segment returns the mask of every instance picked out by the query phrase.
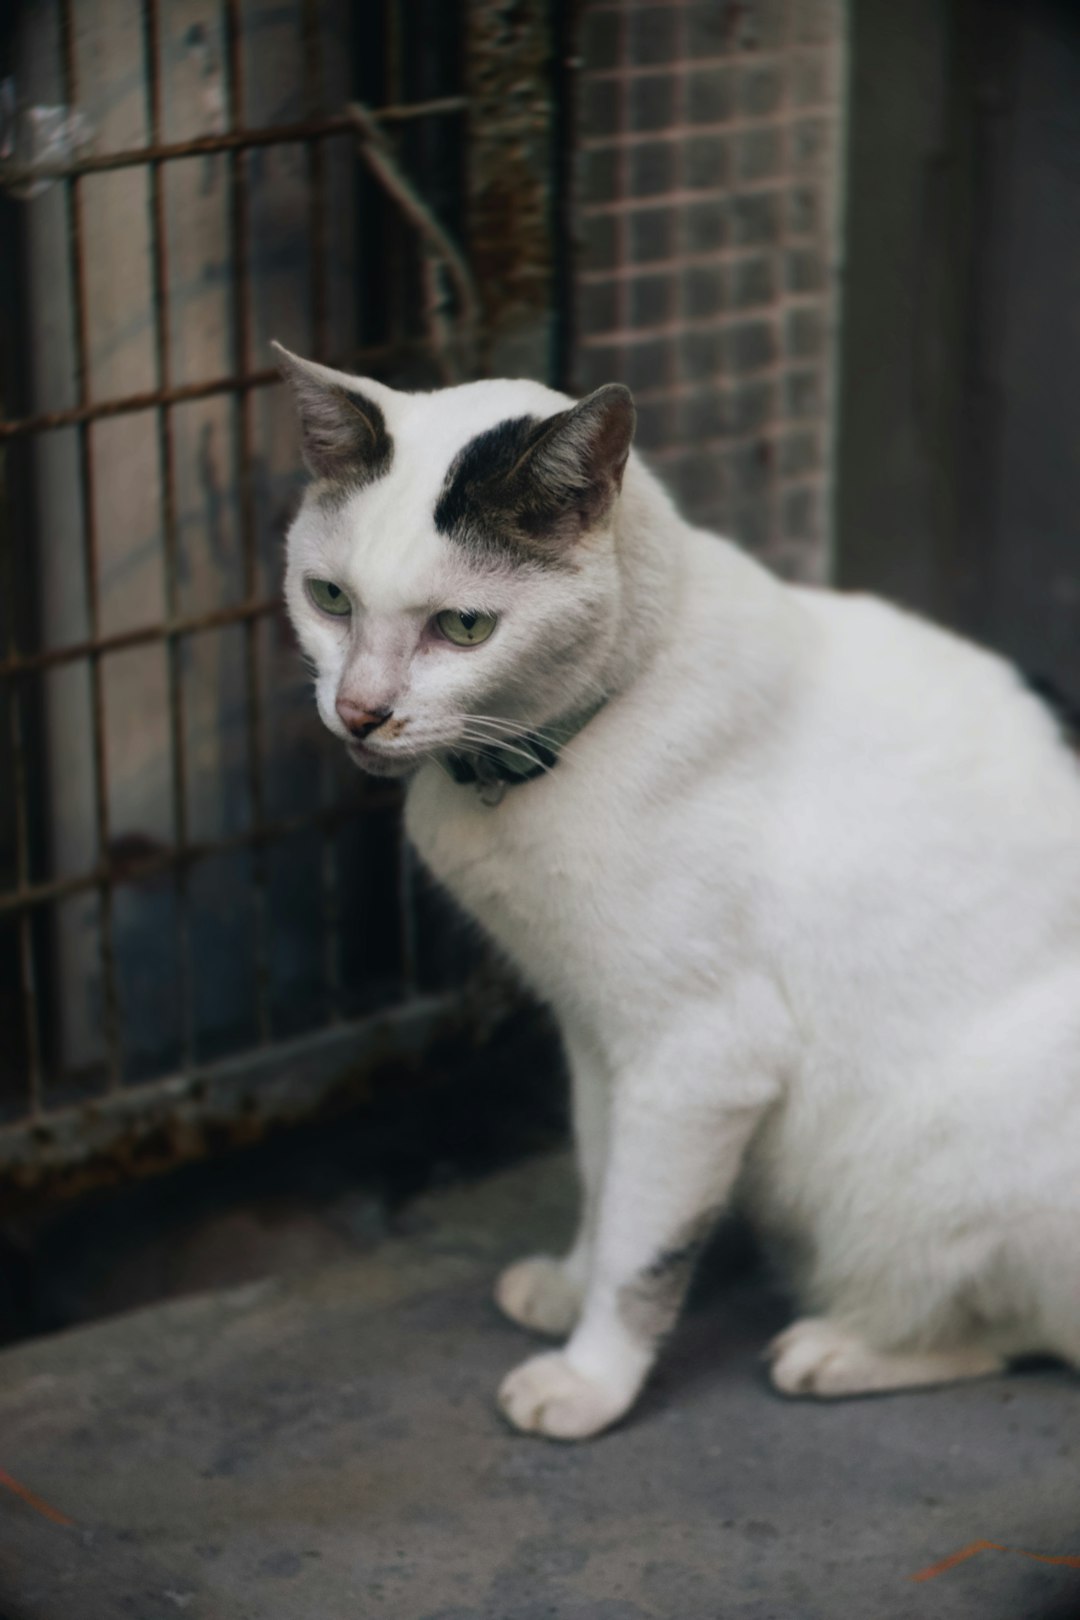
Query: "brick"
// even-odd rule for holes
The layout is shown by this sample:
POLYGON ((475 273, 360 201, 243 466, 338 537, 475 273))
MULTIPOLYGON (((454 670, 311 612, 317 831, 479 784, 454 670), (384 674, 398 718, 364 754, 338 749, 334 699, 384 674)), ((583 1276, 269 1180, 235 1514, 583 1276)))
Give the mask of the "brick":
POLYGON ((684 333, 679 342, 679 368, 682 379, 692 382, 702 382, 716 378, 724 373, 726 361, 727 335, 723 329, 710 330, 697 330, 684 333))
POLYGON ((764 436, 749 444, 734 447, 730 452, 729 471, 731 488, 739 495, 756 494, 765 490, 771 481, 773 468, 772 445, 764 436))
POLYGON ((825 321, 821 310, 816 307, 800 307, 789 310, 785 318, 784 337, 784 352, 787 357, 799 359, 813 359, 823 354, 825 346, 825 321))
POLYGON ((718 65, 709 69, 689 74, 686 84, 686 117, 691 124, 722 123, 730 120, 735 110, 735 74, 733 69, 718 65))
POLYGON ((823 407, 823 392, 820 371, 816 369, 793 369, 786 372, 783 384, 783 413, 790 418, 799 418, 819 415, 823 407))
POLYGON ((821 254, 814 248, 790 248, 785 255, 785 282, 788 293, 805 294, 822 290, 825 281, 824 267, 821 254))
POLYGON ((662 323, 671 317, 675 292, 675 277, 669 273, 633 279, 630 288, 629 317, 632 327, 649 326, 662 323))
POLYGON ((618 261, 618 235, 615 221, 611 215, 595 215, 585 217, 582 229, 582 267, 587 270, 602 270, 614 268, 618 261))
POLYGON ((670 259, 676 252, 677 212, 670 208, 636 210, 629 215, 629 249, 632 262, 641 263, 670 259))
POLYGON ((629 81, 629 128, 635 132, 644 132, 668 127, 673 121, 675 113, 675 82, 671 75, 648 75, 629 81))
POLYGON ((728 138, 722 135, 702 135, 689 137, 683 145, 683 181, 688 188, 698 190, 718 190, 727 183, 730 167, 730 147, 728 138))
POLYGON ((677 491, 680 503, 687 511, 695 515, 704 507, 713 505, 724 490, 724 463, 721 455, 716 451, 693 453, 679 459, 672 482, 677 491))
POLYGON ((645 449, 657 449, 678 441, 678 424, 672 403, 665 401, 637 403, 637 428, 634 442, 645 449))
POLYGON ((621 182, 619 168, 619 154, 613 147, 584 152, 581 162, 581 197, 585 204, 613 201, 617 199, 621 182))
POLYGON ((597 78, 586 73, 582 77, 578 116, 580 132, 585 137, 603 137, 618 132, 620 120, 620 87, 616 80, 597 78))
POLYGON ((684 7, 686 18, 686 54, 690 60, 727 54, 736 48, 734 33, 735 10, 722 0, 693 0, 684 7))
POLYGON ((771 504, 767 497, 754 500, 745 500, 735 503, 729 521, 730 534, 740 546, 756 553, 763 553, 769 548, 772 537, 772 523, 771 504))
POLYGON ((826 50, 811 50, 793 54, 790 69, 790 94, 792 105, 801 109, 834 103, 838 99, 836 63, 836 53, 826 50))
POLYGON ((807 539, 816 538, 819 532, 818 517, 818 492, 815 486, 797 486, 783 490, 781 500, 781 532, 785 539, 807 539))
POLYGON ((770 365, 776 357, 776 337, 773 325, 770 321, 758 319, 738 322, 732 325, 728 332, 728 349, 729 365, 734 373, 743 375, 770 365))
POLYGON ((727 272, 723 265, 688 266, 682 273, 681 282, 682 309, 688 319, 698 319, 710 317, 724 310, 728 302, 727 272))
POLYGON ((581 330, 588 335, 616 330, 619 324, 619 287, 614 281, 595 284, 586 284, 581 290, 578 303, 578 319, 581 330))
POLYGON ((832 120, 822 116, 810 116, 795 120, 790 126, 790 152, 792 169, 796 174, 813 173, 821 170, 831 149, 832 137, 832 120))
POLYGON ((780 478, 798 478, 819 468, 821 460, 819 433, 816 429, 800 429, 783 434, 779 441, 777 467, 780 478))
POLYGON ((732 433, 741 435, 762 429, 777 416, 778 389, 775 379, 758 377, 742 383, 732 390, 729 402, 730 429, 732 433))
POLYGON ((729 199, 717 197, 698 203, 687 204, 681 212, 681 250, 691 254, 705 253, 725 245, 729 237, 729 199))
POLYGON ((622 33, 623 17, 619 10, 588 9, 584 16, 580 38, 580 53, 585 71, 610 69, 620 64, 622 50, 622 33))
POLYGON ((745 51, 763 51, 780 49, 788 43, 791 21, 791 0, 747 0, 747 4, 739 5, 735 35, 736 48, 745 51))
POLYGON ((675 151, 671 142, 649 142, 633 148, 630 154, 629 190, 632 196, 639 197, 658 195, 673 188, 675 173, 675 151))
POLYGON ((759 246, 777 243, 782 237, 782 205, 780 197, 774 192, 761 192, 741 195, 732 199, 732 239, 736 246, 759 246))
POLYGON ((575 367, 581 392, 587 392, 608 382, 622 379, 623 369, 623 350, 619 345, 591 345, 579 349, 575 367))
POLYGON ((789 234, 800 236, 815 235, 821 230, 821 204, 822 200, 820 188, 815 183, 792 186, 787 198, 787 225, 789 234))
POLYGON ((696 391, 680 400, 679 413, 681 438, 689 447, 706 440, 717 438, 730 431, 725 397, 721 389, 713 387, 696 391))
POLYGON ((754 63, 741 66, 738 75, 738 109, 741 116, 752 118, 769 116, 777 111, 783 103, 786 86, 786 76, 783 67, 777 63, 754 63))
POLYGON ((654 389, 671 385, 673 364, 673 346, 667 338, 658 338, 626 346, 623 357, 622 378, 631 389, 654 389))
POLYGON ((771 178, 778 174, 783 164, 783 135, 781 129, 774 126, 763 126, 742 132, 738 138, 736 161, 736 174, 740 183, 746 184, 771 178))
POLYGON ((739 260, 733 267, 731 276, 732 290, 732 306, 737 309, 744 309, 769 303, 777 296, 776 274, 773 254, 760 253, 739 260))
POLYGON ((629 19, 629 38, 628 59, 636 67, 672 62, 679 54, 679 8, 672 6, 646 6, 633 12, 629 19))
POLYGON ((839 39, 843 26, 840 0, 794 0, 794 33, 796 41, 801 44, 824 44, 839 39))

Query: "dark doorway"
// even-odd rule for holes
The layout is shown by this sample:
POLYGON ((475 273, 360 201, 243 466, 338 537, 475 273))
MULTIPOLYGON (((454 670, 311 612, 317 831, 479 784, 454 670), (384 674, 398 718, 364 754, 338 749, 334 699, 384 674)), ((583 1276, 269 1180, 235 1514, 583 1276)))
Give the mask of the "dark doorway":
POLYGON ((840 392, 838 575, 841 585, 883 591, 970 633, 1077 696, 1080 692, 1080 419, 1075 398, 1080 367, 1080 8, 1069 0, 920 0, 901 8, 882 0, 857 0, 853 13, 846 289, 840 392))

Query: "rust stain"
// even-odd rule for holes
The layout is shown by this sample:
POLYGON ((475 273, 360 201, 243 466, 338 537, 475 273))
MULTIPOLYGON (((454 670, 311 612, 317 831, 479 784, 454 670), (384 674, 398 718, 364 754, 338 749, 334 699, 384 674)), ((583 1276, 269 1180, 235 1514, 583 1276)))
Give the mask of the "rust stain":
POLYGON ((74 1523, 72 1519, 54 1507, 0 1467, 0 1484, 21 1500, 34 1511, 51 1522, 63 1527, 72 1527, 74 1523))
POLYGON ((469 259, 483 301, 486 325, 497 330, 546 311, 553 272, 549 191, 553 119, 550 17, 542 0, 496 0, 495 4, 469 8, 469 46, 467 56, 469 119, 469 259))
POLYGON ((935 1578, 985 1550, 1009 1552, 1015 1555, 1046 1564, 1080 1570, 1080 1556, 1066 1555, 1043 1555, 985 1540, 980 1540, 970 1544, 932 1565, 909 1577, 912 1582, 920 1583, 935 1578))

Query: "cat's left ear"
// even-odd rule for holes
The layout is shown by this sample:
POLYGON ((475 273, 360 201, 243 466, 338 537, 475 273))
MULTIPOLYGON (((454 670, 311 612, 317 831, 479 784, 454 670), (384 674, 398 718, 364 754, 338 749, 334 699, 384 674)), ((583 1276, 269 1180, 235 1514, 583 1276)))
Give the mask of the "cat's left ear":
POLYGON ((363 485, 383 475, 390 468, 394 444, 387 430, 385 415, 376 395, 382 387, 297 356, 274 341, 282 374, 290 385, 299 420, 304 461, 315 478, 332 483, 363 485))
POLYGON ((594 527, 607 513, 620 490, 636 424, 636 412, 630 390, 620 383, 603 385, 572 408, 542 422, 524 457, 511 475, 511 480, 527 479, 540 499, 541 511, 576 516, 583 530, 594 527))

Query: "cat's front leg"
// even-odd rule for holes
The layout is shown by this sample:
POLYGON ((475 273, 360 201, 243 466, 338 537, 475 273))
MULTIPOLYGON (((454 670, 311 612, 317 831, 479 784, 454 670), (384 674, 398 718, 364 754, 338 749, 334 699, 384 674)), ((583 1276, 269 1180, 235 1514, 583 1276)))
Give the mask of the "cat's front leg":
POLYGON ((570 1071, 574 1137, 581 1198, 577 1231, 572 1245, 565 1256, 535 1255, 514 1263, 501 1273, 495 1287, 495 1300, 508 1317, 531 1330, 556 1337, 567 1337, 578 1320, 587 1280, 596 1224, 608 1139, 610 1074, 594 1044, 585 1036, 563 1026, 564 1047, 570 1071))
POLYGON ((616 1079, 611 1100, 611 1136, 585 1298, 578 1324, 565 1349, 528 1360, 507 1377, 498 1395, 503 1412, 520 1429, 562 1439, 587 1438, 614 1423, 632 1405, 681 1306, 697 1251, 730 1193, 748 1141, 776 1092, 768 1083, 727 1086, 719 1075, 686 1074, 672 1054, 664 1065, 616 1079))

